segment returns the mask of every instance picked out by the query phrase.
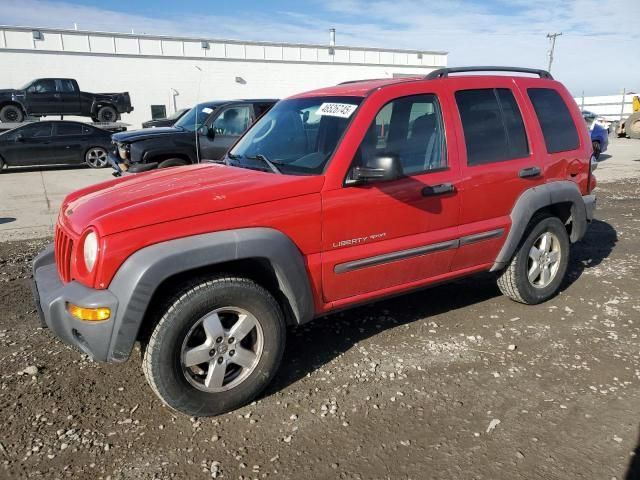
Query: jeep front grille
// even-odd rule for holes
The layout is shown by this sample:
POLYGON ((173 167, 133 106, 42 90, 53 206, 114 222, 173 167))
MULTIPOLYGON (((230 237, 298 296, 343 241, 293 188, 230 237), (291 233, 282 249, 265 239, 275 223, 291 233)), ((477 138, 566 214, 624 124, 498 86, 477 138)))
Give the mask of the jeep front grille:
POLYGON ((73 240, 58 224, 56 227, 54 241, 54 248, 56 264, 59 275, 63 282, 67 283, 71 281, 71 259, 73 247, 73 240))

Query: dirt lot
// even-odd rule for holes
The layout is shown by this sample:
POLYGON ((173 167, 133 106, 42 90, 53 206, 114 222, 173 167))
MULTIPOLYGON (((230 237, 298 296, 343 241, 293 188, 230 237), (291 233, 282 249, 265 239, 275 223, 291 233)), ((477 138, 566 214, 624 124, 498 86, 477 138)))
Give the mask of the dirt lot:
POLYGON ((185 478, 367 479, 371 478, 514 479, 640 479, 638 432, 640 421, 640 263, 640 179, 628 179, 600 185, 597 218, 584 241, 574 247, 568 283, 558 297, 541 306, 523 306, 500 296, 491 276, 475 277, 327 317, 290 333, 284 363, 274 385, 254 404, 215 419, 180 417, 162 406, 145 383, 137 351, 126 365, 97 364, 55 340, 47 330, 39 329, 29 288, 29 264, 46 240, 0 243, 0 470, 0 478, 150 479, 185 478))

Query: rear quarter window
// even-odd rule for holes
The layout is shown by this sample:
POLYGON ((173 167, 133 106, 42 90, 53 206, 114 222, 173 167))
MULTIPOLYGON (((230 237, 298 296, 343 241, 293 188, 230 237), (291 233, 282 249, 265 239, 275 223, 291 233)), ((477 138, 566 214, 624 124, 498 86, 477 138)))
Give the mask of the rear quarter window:
POLYGON ((547 152, 552 153, 574 150, 579 148, 579 137, 575 124, 568 108, 561 96, 556 90, 544 88, 529 88, 527 92, 535 111, 544 136, 547 152))

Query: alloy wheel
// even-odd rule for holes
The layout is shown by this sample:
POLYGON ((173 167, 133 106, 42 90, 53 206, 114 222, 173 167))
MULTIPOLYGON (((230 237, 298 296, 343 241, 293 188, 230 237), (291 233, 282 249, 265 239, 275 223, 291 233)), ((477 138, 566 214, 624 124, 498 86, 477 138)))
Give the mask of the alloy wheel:
POLYGON ((559 269, 561 257, 561 248, 559 240, 556 235, 546 230, 536 239, 530 249, 527 264, 527 273, 529 282, 536 288, 545 288, 553 281, 559 269))
POLYGON ((91 148, 87 153, 85 158, 87 164, 93 168, 101 168, 107 166, 107 153, 104 149, 100 148, 91 148))
POLYGON ((180 361, 183 373, 188 382, 196 388, 206 392, 220 392, 232 389, 244 381, 253 371, 259 362, 264 346, 264 335, 261 325, 253 315, 247 311, 236 307, 223 307, 210 312, 193 325, 184 339, 180 354, 180 361))

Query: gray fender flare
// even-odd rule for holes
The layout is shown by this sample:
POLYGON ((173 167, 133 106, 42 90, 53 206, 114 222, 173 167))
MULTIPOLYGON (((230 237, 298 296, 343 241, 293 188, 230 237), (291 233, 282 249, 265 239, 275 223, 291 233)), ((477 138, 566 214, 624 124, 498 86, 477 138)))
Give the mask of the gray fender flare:
POLYGON ((570 181, 557 181, 530 188, 520 195, 511 213, 511 228, 503 246, 498 255, 490 271, 497 271, 507 266, 523 236, 528 225, 535 212, 543 208, 562 203, 571 203, 571 221, 572 225, 570 239, 574 243, 582 239, 587 229, 587 214, 585 204, 581 193, 577 185, 570 181))
POLYGON ((281 291, 289 302, 295 321, 299 324, 312 320, 315 311, 311 287, 303 256, 295 244, 282 232, 268 228, 246 228, 192 236, 160 243, 141 249, 128 258, 119 269, 108 288, 118 299, 119 306, 115 318, 113 333, 110 340, 109 353, 110 361, 125 361, 130 355, 151 299, 158 286, 169 277, 190 270, 235 260, 257 258, 268 260, 273 268, 281 291))

